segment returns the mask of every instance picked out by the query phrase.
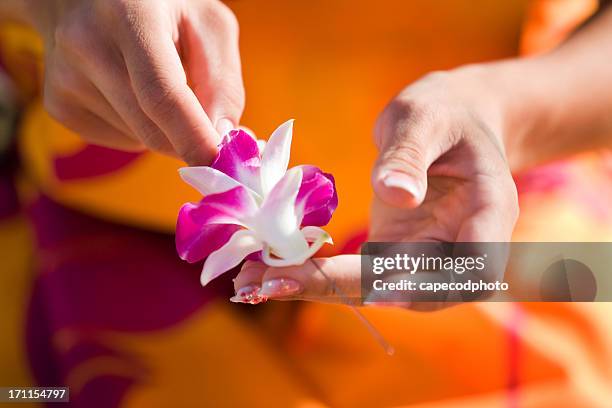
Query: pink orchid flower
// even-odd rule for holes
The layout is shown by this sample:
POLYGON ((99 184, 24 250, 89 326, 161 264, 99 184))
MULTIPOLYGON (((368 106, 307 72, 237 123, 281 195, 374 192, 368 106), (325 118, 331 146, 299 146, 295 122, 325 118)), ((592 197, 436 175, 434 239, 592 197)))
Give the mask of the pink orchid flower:
POLYGON ((328 223, 338 203, 338 199, 333 178, 316 167, 307 165, 299 166, 287 170, 289 161, 293 124, 291 119, 274 131, 267 143, 257 140, 242 130, 233 130, 224 137, 217 156, 211 166, 184 167, 180 169, 180 176, 204 196, 199 203, 187 203, 182 206, 177 220, 176 241, 177 251, 182 259, 193 263, 205 259, 201 277, 202 286, 238 265, 245 258, 258 259, 271 266, 300 265, 310 258, 326 243, 332 243, 331 238, 321 227, 328 223))

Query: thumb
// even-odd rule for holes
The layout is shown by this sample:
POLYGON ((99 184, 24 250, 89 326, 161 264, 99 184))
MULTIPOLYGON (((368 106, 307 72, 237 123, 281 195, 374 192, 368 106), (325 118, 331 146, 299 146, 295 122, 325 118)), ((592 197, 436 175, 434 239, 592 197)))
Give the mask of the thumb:
POLYGON ((427 157, 427 150, 424 143, 421 143, 416 133, 402 126, 388 125, 388 129, 377 125, 376 138, 380 144, 380 153, 372 173, 372 183, 375 194, 384 202, 395 207, 412 208, 419 206, 424 200, 427 189, 427 171, 431 162, 427 157))

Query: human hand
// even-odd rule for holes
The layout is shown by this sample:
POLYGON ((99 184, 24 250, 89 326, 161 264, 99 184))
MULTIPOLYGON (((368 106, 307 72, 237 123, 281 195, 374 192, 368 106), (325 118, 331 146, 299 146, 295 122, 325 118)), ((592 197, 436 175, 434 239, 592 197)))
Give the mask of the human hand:
POLYGON ((387 107, 378 119, 375 130, 375 140, 380 153, 372 175, 374 194, 369 241, 454 242, 504 242, 509 240, 518 214, 517 192, 505 157, 499 113, 494 108, 495 102, 484 90, 480 91, 463 71, 455 74, 437 73, 426 77, 402 91, 387 107))
MULTIPOLYGON (((494 96, 488 94, 486 84, 472 79, 476 73, 469 69, 452 73, 440 73, 427 76, 404 90, 389 104, 379 118, 375 128, 375 140, 380 152, 372 176, 375 198, 372 207, 369 241, 411 242, 508 242, 518 215, 517 193, 505 157, 501 136, 502 130, 500 114, 496 109, 494 96)), ((344 255, 305 263, 301 266, 286 268, 270 268, 260 263, 247 262, 235 280, 235 288, 238 294, 260 289, 257 296, 273 299, 298 299, 331 302, 354 301, 361 296, 360 278, 361 270, 360 257, 356 255, 344 255), (325 272, 326 277, 317 269, 317 265, 325 272)), ((433 306, 417 304, 407 306, 416 309, 429 309, 433 306)), ((436 304, 435 309, 449 304, 436 304)))
POLYGON ((45 70, 44 105, 51 115, 91 143, 124 150, 139 150, 146 148, 180 157, 190 165, 207 164, 214 158, 220 136, 238 125, 244 106, 244 95, 238 46, 238 24, 232 12, 218 0, 171 0, 149 1, 127 0, 49 0, 44 2, 31 1, 27 3, 33 16, 31 20, 43 37, 45 44, 45 70))

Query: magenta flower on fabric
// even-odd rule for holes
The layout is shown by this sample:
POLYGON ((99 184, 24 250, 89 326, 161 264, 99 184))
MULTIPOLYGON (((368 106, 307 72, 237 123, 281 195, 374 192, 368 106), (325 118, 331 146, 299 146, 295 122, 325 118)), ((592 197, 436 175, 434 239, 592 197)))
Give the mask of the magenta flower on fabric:
POLYGON ((180 210, 177 222, 176 239, 177 251, 182 259, 194 263, 205 259, 200 282, 205 285, 215 278, 236 266, 245 258, 258 259, 271 266, 300 265, 312 256, 326 243, 332 243, 331 238, 321 227, 327 224, 338 204, 338 200, 333 177, 314 166, 307 165, 297 166, 288 170, 293 124, 291 119, 274 131, 267 142, 255 139, 243 130, 233 130, 224 137, 217 156, 211 166, 184 167, 180 169, 180 176, 204 196, 200 203, 186 203, 180 210))

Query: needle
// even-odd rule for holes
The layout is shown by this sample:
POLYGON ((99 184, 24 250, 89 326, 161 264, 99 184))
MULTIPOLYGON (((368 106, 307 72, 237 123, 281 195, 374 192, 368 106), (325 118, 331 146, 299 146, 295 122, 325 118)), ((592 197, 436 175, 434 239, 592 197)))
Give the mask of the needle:
POLYGON ((336 285, 335 281, 329 277, 317 263, 310 257, 310 261, 328 282, 332 287, 334 292, 339 294, 343 303, 347 305, 365 326, 366 328, 383 349, 387 355, 391 356, 394 354, 395 350, 375 327, 361 312, 358 308, 351 304, 350 304, 348 296, 338 287, 336 285))

